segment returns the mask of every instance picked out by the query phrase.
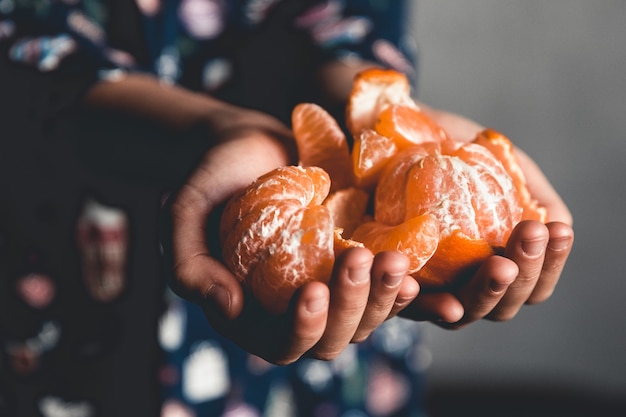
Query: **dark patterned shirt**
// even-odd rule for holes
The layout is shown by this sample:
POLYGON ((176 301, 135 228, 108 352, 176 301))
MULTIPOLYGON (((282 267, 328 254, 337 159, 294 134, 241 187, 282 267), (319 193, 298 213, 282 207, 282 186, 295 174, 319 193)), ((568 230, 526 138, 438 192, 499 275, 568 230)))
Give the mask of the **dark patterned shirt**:
POLYGON ((89 68, 98 72, 100 78, 115 76, 119 70, 145 71, 156 74, 165 81, 212 90, 228 80, 236 70, 232 51, 243 46, 267 26, 282 24, 285 36, 305 33, 319 53, 327 58, 349 59, 355 57, 375 61, 413 76, 414 45, 403 23, 409 17, 409 1, 367 0, 290 1, 282 0, 139 0, 133 1, 111 0, 0 0, 0 41, 9 45, 9 58, 46 72, 89 68))
MULTIPOLYGON (((396 69, 414 78, 414 45, 407 33, 405 22, 409 15, 409 1, 397 0, 135 0, 0 0, 0 50, 17 64, 35 68, 41 72, 67 74, 92 74, 91 81, 115 79, 130 71, 152 73, 164 81, 196 90, 227 95, 230 86, 248 85, 247 78, 275 89, 284 84, 286 71, 295 73, 329 60, 365 59, 396 69), (279 68, 277 80, 268 79, 279 68), (248 61, 241 50, 255 58, 248 61)), ((387 321, 366 342, 349 346, 336 360, 327 362, 304 358, 289 366, 273 366, 239 349, 213 331, 198 307, 167 292, 166 308, 159 325, 159 341, 165 357, 158 374, 163 398, 163 417, 212 416, 237 417, 259 416, 300 417, 420 416, 421 372, 428 362, 428 355, 421 342, 418 324, 400 319, 387 321)), ((287 88, 299 88, 297 82, 287 88)))

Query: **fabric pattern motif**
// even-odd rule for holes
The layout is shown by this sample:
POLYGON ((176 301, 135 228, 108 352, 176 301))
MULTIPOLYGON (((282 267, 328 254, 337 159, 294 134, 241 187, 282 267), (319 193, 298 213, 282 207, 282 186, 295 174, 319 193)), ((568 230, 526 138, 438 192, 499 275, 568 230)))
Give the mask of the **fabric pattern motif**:
MULTIPOLYGON (((410 2, 398 0, 134 0, 0 0, 0 51, 15 63, 47 73, 68 74, 92 74, 93 81, 118 79, 131 70, 155 74, 163 81, 210 93, 219 90, 237 77, 241 69, 233 51, 270 26, 283 25, 282 30, 307 37, 319 60, 362 58, 402 71, 414 79, 415 57, 414 45, 405 32, 404 22, 410 2), (133 16, 125 21, 139 23, 130 28, 120 24, 118 16, 133 16)), ((277 367, 246 353, 222 338, 209 327, 199 307, 175 296, 169 291, 165 294, 166 306, 159 323, 159 341, 165 359, 157 372, 163 400, 162 417, 192 417, 211 416, 234 417, 301 417, 420 416, 421 375, 428 362, 428 353, 423 347, 418 324, 400 319, 389 320, 364 343, 349 346, 335 361, 326 362, 304 358, 291 366, 277 367)), ((133 224, 116 207, 90 207, 77 222, 77 241, 83 257, 83 268, 94 295, 107 300, 125 288, 121 271, 132 255, 126 235, 133 224), (101 258, 109 262, 109 281, 101 280, 97 268, 101 258), (106 215, 92 216, 93 210, 106 215)), ((22 341, 12 341, 3 348, 29 366, 37 359, 27 355, 44 353, 63 345, 64 324, 51 318, 33 336, 22 341)), ((87 400, 75 399, 71 402, 44 393, 38 408, 44 417, 68 415, 89 417, 99 415, 94 405, 87 400)))
MULTIPOLYGON (((109 2, 97 0, 0 0, 0 42, 9 43, 11 59, 45 71, 97 69, 103 78, 112 69, 143 71, 157 74, 165 81, 204 86, 210 92, 230 78, 231 67, 220 51, 229 46, 235 32, 237 36, 252 32, 265 23, 273 10, 287 0, 136 0, 134 9, 140 15, 150 60, 144 61, 110 41, 107 30, 112 24, 109 2), (202 80, 187 82, 186 70, 199 59, 203 62, 202 80), (216 78, 216 70, 223 74, 216 78)), ((293 17, 293 28, 307 32, 314 43, 331 57, 347 59, 357 57, 375 61, 414 76, 415 45, 403 30, 402 20, 406 18, 408 5, 406 1, 389 1, 328 0, 315 2, 301 2, 309 6, 293 17)))

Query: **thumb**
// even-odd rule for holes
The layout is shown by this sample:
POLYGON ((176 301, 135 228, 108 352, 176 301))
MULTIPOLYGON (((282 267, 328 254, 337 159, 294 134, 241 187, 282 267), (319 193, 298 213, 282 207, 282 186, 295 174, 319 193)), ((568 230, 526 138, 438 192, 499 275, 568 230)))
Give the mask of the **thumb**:
POLYGON ((163 206, 159 227, 160 240, 164 270, 169 286, 178 295, 228 319, 237 318, 243 307, 243 293, 239 280, 217 259, 211 255, 207 242, 207 227, 214 208, 198 191, 186 184, 175 196, 170 196, 163 206))

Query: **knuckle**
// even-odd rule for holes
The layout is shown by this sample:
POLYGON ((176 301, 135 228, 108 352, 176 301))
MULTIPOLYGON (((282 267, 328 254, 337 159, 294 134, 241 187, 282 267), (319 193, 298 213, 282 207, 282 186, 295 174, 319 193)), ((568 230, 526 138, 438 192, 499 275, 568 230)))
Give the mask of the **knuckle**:
POLYGON ((394 298, 389 297, 387 298, 377 298, 369 300, 367 306, 368 310, 376 312, 384 312, 390 310, 393 306, 395 302, 394 298))
POLYGON ((361 343, 368 339, 370 335, 371 331, 367 331, 357 332, 359 333, 355 334, 351 341, 351 343, 361 343))
POLYGON ((285 366, 290 365, 297 361, 298 358, 276 358, 272 359, 268 359, 267 361, 272 364, 274 365, 281 366, 285 366))
POLYGON ((511 320, 518 314, 519 309, 508 308, 506 309, 498 310, 493 312, 486 316, 489 321, 498 322, 506 322, 511 320))
POLYGON ((463 322, 451 323, 440 322, 436 323, 438 327, 442 328, 443 329, 453 331, 462 329, 468 326, 468 325, 472 322, 468 321, 467 322, 463 322))
POLYGON ((543 272, 547 272, 553 274, 559 274, 560 272, 563 268, 565 264, 564 260, 557 259, 559 260, 554 260, 547 262, 545 262, 542 269, 543 272))
POLYGON ((549 289, 536 294, 532 294, 526 302, 527 305, 534 305, 542 303, 548 300, 552 295, 554 291, 553 289, 549 289))
POLYGON ((538 271, 530 271, 527 273, 519 274, 516 278, 514 282, 510 285, 509 290, 516 291, 525 291, 530 288, 534 288, 539 278, 540 272, 538 271))
POLYGON ((328 362, 333 360, 337 358, 341 352, 342 351, 322 351, 320 352, 316 352, 311 356, 315 359, 328 362))

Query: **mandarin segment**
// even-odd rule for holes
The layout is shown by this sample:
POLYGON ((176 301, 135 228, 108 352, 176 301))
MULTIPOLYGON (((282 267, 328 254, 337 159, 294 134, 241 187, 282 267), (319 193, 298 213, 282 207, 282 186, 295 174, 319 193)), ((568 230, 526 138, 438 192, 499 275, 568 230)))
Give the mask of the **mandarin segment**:
POLYGON ((346 125, 352 135, 358 135, 362 129, 373 129, 380 112, 389 105, 398 104, 413 107, 417 106, 411 95, 411 88, 408 78, 403 74, 396 71, 376 68, 370 68, 356 75, 348 102, 346 112, 346 125))
POLYGON ((303 166, 315 166, 323 168, 331 177, 331 189, 336 190, 350 187, 353 183, 353 172, 350 164, 351 158, 347 139, 342 129, 333 117, 321 107, 312 103, 301 103, 295 107, 292 113, 292 124, 299 157, 299 164, 303 166))
POLYGON ((410 275, 420 270, 434 254, 438 246, 440 230, 438 221, 431 214, 425 214, 410 219, 398 225, 391 226, 375 221, 364 223, 355 230, 352 239, 361 242, 374 253, 393 250, 402 252, 409 258, 409 271, 410 275))
POLYGON ((335 227, 334 232, 334 249, 335 259, 342 255, 347 249, 358 247, 364 247, 364 243, 344 237, 344 230, 339 227, 335 227))
POLYGON ((514 148, 512 142, 502 134, 492 129, 485 129, 479 132, 473 142, 489 150, 502 164, 504 168, 510 176, 520 192, 524 192, 526 183, 524 174, 519 165, 514 154, 514 148))
POLYGON ((351 235, 358 225, 362 223, 367 210, 369 199, 369 194, 358 188, 351 187, 331 193, 323 203, 329 210, 333 219, 335 227, 340 227, 347 236, 351 235))
POLYGON ((363 129, 359 134, 354 137, 354 143, 352 153, 352 161, 356 184, 358 186, 365 189, 372 189, 376 184, 383 169, 391 158, 399 151, 394 140, 388 137, 379 134, 375 131, 370 129, 363 129))
POLYGON ((376 132, 393 140, 396 145, 399 149, 403 149, 413 145, 429 142, 441 143, 447 139, 447 135, 444 129, 440 127, 437 123, 418 108, 414 106, 400 105, 395 104, 387 107, 379 114, 375 127, 376 132))
POLYGON ((452 229, 461 229, 465 233, 473 237, 479 237, 479 231, 475 221, 475 208, 472 203, 472 196, 470 188, 471 183, 464 164, 457 159, 442 155, 427 155, 409 170, 405 189, 406 199, 406 218, 430 212, 438 220, 442 233, 452 229))
POLYGON ((424 267, 411 275, 424 287, 444 287, 458 284, 460 280, 464 279, 471 273, 473 273, 479 264, 494 253, 492 246, 487 243, 484 239, 473 239, 468 237, 458 230, 446 236, 441 237, 437 250, 424 267))
POLYGON ((436 145, 431 148, 420 145, 416 145, 400 152, 391 159, 383 171, 377 185, 374 201, 374 216, 376 220, 382 223, 390 225, 396 225, 401 223, 406 220, 406 202, 407 198, 406 187, 409 172, 415 164, 419 163, 425 156, 438 152, 436 145))

